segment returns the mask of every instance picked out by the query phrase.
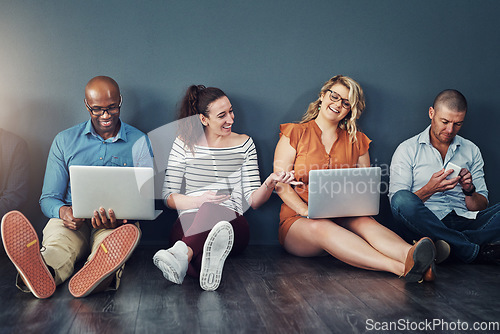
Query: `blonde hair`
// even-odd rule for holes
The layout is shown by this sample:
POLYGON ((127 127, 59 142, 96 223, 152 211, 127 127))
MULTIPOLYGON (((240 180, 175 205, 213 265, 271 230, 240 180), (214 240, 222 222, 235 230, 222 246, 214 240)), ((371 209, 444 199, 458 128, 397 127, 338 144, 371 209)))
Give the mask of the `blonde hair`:
POLYGON ((356 135, 358 131, 356 121, 361 115, 365 107, 365 100, 363 91, 360 85, 356 81, 349 77, 341 75, 338 75, 325 82, 318 95, 318 99, 310 103, 306 112, 299 123, 305 123, 317 118, 321 104, 321 99, 332 86, 338 83, 349 89, 349 94, 348 99, 351 105, 351 109, 345 118, 346 122, 342 121, 338 124, 341 129, 346 129, 349 135, 351 142, 356 142, 357 140, 356 135))

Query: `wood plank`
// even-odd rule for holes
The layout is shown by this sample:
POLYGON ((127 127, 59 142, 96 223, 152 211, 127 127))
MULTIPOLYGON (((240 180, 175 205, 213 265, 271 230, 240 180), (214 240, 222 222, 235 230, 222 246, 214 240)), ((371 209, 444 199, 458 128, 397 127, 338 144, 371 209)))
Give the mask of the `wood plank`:
POLYGON ((102 333, 187 332, 191 333, 302 332, 326 333, 335 332, 367 332, 367 321, 389 322, 406 321, 418 322, 439 319, 450 322, 459 320, 471 324, 476 321, 500 321, 500 291, 499 286, 500 266, 468 265, 457 263, 446 263, 438 267, 438 278, 434 283, 409 284, 390 273, 368 271, 349 266, 331 257, 303 258, 293 256, 276 246, 250 246, 241 256, 229 258, 226 262, 221 285, 216 292, 205 292, 200 288, 198 280, 188 277, 182 285, 173 284, 164 279, 161 273, 152 263, 152 256, 158 249, 145 247, 138 248, 127 264, 122 279, 122 285, 118 291, 99 293, 80 299, 73 298, 67 288, 67 282, 58 287, 55 294, 47 300, 38 300, 31 295, 20 292, 15 286, 16 271, 6 256, 0 256, 0 302, 7 306, 0 309, 0 332, 29 332, 102 333))

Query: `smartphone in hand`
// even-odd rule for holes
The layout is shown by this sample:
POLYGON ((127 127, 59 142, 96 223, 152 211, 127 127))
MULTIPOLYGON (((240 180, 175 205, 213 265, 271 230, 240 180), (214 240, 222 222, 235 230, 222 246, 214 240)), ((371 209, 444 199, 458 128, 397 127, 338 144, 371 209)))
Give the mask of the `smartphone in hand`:
POLYGON ((219 189, 216 194, 217 196, 224 195, 230 196, 232 192, 232 189, 219 189))
POLYGON ((446 167, 445 171, 451 170, 450 169, 454 171, 446 178, 448 179, 452 179, 458 176, 459 176, 460 170, 461 172, 461 167, 457 165, 450 162, 449 162, 446 167))

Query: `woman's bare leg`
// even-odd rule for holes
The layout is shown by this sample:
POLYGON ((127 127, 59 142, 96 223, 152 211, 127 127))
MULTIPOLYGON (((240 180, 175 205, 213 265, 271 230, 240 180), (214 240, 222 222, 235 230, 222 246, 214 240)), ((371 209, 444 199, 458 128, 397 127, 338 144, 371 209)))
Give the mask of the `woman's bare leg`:
POLYGON ((359 236, 369 243, 370 245, 381 253, 397 261, 404 263, 411 246, 399 236, 389 229, 379 223, 371 217, 350 217, 348 218, 342 218, 337 221, 338 223, 359 236))
POLYGON ((387 271, 401 276, 404 272, 404 262, 398 261, 387 256, 379 252, 361 237, 345 228, 327 219, 313 219, 301 218, 293 223, 288 232, 285 241, 284 246, 287 251, 298 256, 316 256, 325 251, 342 261, 356 267, 371 270, 387 271))

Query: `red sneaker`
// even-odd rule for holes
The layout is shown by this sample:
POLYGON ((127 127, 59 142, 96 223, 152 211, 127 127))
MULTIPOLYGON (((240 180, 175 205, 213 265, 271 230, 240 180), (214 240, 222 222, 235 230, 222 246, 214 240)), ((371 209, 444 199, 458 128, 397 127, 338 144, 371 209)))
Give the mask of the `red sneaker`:
POLYGON ((36 231, 25 216, 21 213, 17 211, 11 211, 3 216, 1 224, 2 239, 6 253, 18 271, 22 279, 31 292, 38 298, 42 299, 50 297, 54 293, 56 288, 56 284, 43 259, 40 252, 40 243, 36 231))
POLYGON ((117 228, 105 238, 92 258, 86 262, 82 269, 75 274, 71 279, 68 286, 71 294, 75 297, 84 297, 88 295, 97 288, 100 284, 116 272, 129 258, 139 242, 141 234, 140 230, 134 224, 126 224, 117 228))

